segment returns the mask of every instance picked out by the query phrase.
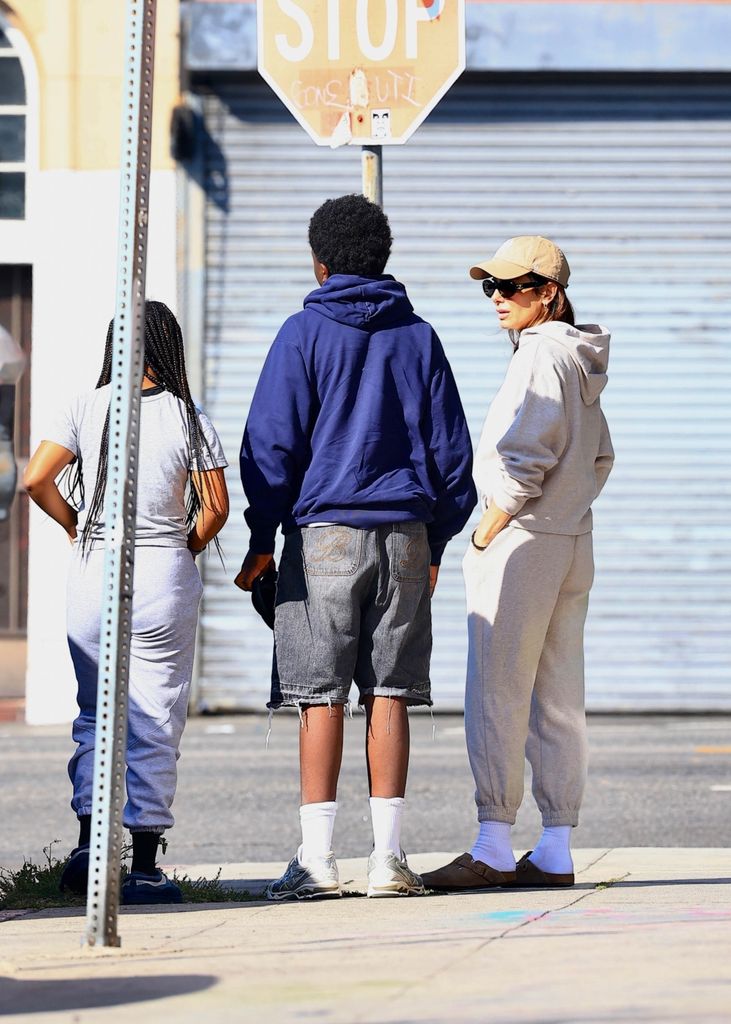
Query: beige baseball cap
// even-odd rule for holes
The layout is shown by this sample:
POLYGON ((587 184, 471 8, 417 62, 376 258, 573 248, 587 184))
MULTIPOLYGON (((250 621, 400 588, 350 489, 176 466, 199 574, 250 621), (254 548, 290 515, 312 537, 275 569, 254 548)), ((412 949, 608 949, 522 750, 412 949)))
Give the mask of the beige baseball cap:
POLYGON ((501 280, 510 280, 531 272, 556 282, 564 287, 568 285, 570 270, 568 262, 562 250, 548 239, 540 236, 518 236, 505 241, 490 260, 473 265, 469 270, 471 278, 478 280, 491 276, 501 280))

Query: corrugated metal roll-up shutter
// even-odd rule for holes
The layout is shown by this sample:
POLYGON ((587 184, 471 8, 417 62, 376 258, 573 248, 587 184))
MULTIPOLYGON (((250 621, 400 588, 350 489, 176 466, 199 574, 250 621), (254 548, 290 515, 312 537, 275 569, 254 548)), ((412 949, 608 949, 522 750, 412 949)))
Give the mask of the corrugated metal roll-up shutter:
MULTIPOLYGON (((555 239, 569 255, 573 273, 570 291, 580 322, 599 321, 614 333, 609 386, 603 401, 617 448, 617 467, 596 507, 596 580, 587 630, 587 699, 589 708, 680 709, 731 708, 731 401, 731 186, 729 182, 731 87, 724 77, 464 76, 407 146, 384 148, 384 195, 396 240, 389 270, 405 282, 417 311, 435 325, 449 354, 476 440, 489 402, 499 385, 509 357, 508 346, 478 285, 467 278, 467 267, 510 235, 542 233, 555 239)), ((243 77, 205 90, 208 185, 205 401, 231 459, 232 517, 223 537, 228 575, 209 558, 202 625, 201 698, 206 707, 263 707, 268 689, 272 637, 231 582, 247 544, 236 458, 249 402, 262 361, 279 325, 313 285, 306 236, 308 217, 324 198, 360 189, 359 151, 317 149, 262 83, 243 77)), ((460 563, 468 531, 448 549, 435 600, 434 691, 437 707, 461 707, 466 647, 460 563)))

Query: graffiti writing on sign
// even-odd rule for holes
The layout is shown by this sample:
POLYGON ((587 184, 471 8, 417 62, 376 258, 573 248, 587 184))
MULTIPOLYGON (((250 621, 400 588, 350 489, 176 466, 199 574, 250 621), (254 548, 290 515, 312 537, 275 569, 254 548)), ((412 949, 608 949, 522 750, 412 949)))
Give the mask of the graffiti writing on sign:
POLYGON ((351 97, 351 80, 344 76, 333 76, 323 72, 314 72, 293 80, 290 94, 295 105, 301 110, 312 110, 324 107, 343 110, 350 110, 357 106, 367 107, 371 105, 380 108, 396 108, 408 106, 419 109, 423 104, 417 99, 418 77, 405 70, 389 70, 366 74, 367 90, 356 97, 351 97), (354 103, 354 98, 362 101, 354 103))

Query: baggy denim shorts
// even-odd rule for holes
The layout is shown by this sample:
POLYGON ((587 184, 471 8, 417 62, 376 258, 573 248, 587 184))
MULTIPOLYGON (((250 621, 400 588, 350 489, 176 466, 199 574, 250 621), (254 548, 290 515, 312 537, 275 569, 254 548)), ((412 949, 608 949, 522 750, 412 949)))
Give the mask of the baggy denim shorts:
POLYGON ((430 551, 424 523, 401 521, 366 530, 336 524, 306 527, 287 534, 279 567, 274 632, 275 645, 270 708, 347 703, 352 681, 358 686, 360 704, 367 695, 403 698, 408 705, 431 705, 429 670, 432 643, 429 580, 430 551))

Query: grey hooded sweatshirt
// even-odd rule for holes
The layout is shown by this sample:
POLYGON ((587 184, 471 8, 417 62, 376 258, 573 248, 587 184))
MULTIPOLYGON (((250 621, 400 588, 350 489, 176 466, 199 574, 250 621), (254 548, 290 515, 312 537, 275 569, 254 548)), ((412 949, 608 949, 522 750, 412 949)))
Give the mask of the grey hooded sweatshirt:
POLYGON ((600 408, 599 396, 606 385, 610 335, 604 328, 596 325, 571 326, 560 322, 549 322, 521 332, 504 381, 490 407, 476 454, 474 476, 481 493, 483 509, 492 503, 513 516, 512 524, 531 531, 569 535, 584 534, 592 529, 591 505, 606 482, 615 458, 606 420, 600 408))

